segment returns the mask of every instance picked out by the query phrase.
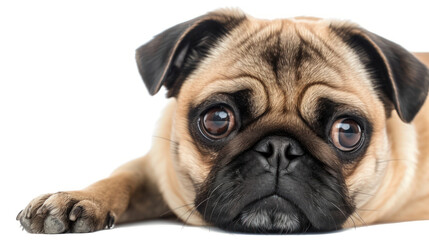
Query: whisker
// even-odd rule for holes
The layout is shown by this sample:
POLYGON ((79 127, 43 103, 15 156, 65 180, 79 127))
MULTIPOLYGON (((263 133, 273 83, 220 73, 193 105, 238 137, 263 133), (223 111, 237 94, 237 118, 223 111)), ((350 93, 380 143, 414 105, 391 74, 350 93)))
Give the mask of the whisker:
MULTIPOLYGON (((328 200, 322 196, 321 197, 323 198, 332 205, 343 215, 345 219, 349 219, 348 218, 344 212, 334 203, 333 202, 328 200)), ((355 227, 356 227, 356 225, 352 218, 350 218, 352 221, 355 227)), ((331 216, 332 218, 332 213, 331 216)), ((334 222, 336 223, 335 220, 334 222)))
MULTIPOLYGON (((225 193, 223 191, 218 197, 215 202, 215 204, 213 208, 212 209, 211 213, 210 214, 210 218, 208 219, 212 220, 212 218, 213 214, 216 209, 218 202, 219 204, 220 199, 222 199, 225 193)), ((222 206, 222 208, 221 211, 223 208, 222 206)), ((217 220, 216 221, 217 223, 217 220)))
MULTIPOLYGON (((168 138, 154 135, 151 137, 156 138, 168 141, 176 145, 177 146, 181 145, 179 143, 179 142, 173 140, 168 138)), ((196 145, 195 142, 192 141, 187 139, 184 139, 184 141, 186 141, 194 145, 196 145)))
POLYGON ((363 194, 361 195, 375 196, 375 194, 369 193, 358 191, 353 191, 356 193, 363 194))
MULTIPOLYGON (((220 212, 221 214, 225 206, 229 205, 233 202, 237 200, 235 198, 231 198, 229 202, 224 204, 223 205, 219 212, 218 211, 216 222, 217 222, 220 216, 220 212)), ((230 191, 226 197, 224 198, 229 198, 234 192, 235 191, 230 191)), ((212 219, 212 216, 215 210, 215 207, 214 210, 213 208, 210 216, 210 219, 212 219)), ((221 195, 222 197, 222 194, 221 195)))
POLYGON ((365 225, 363 226, 368 226, 368 225, 358 213, 356 210, 353 214, 356 214, 361 222, 365 225))
MULTIPOLYGON (((182 225, 182 229, 189 224, 187 224, 187 223, 190 217, 193 213, 196 208, 197 207, 192 207, 183 214, 180 216, 183 216, 189 213, 188 217, 184 220, 182 225)), ((182 219, 182 217, 179 218, 182 219)))
POLYGON ((307 233, 311 226, 310 222, 309 224, 308 222, 306 229, 305 228, 304 233, 307 233))
POLYGON ((151 136, 154 138, 158 138, 159 139, 168 141, 176 145, 179 145, 179 143, 175 141, 168 138, 154 135, 155 136, 151 136))
MULTIPOLYGON (((206 199, 202 201, 196 206, 195 206, 186 212, 185 214, 190 211, 190 213, 187 218, 186 218, 182 227, 183 228, 187 223, 189 219, 195 212, 200 205, 209 200, 209 197, 206 198, 206 199)), ((183 213, 182 217, 184 215, 183 213)))
POLYGON ((407 159, 390 159, 380 160, 378 158, 376 162, 379 163, 394 162, 399 161, 410 162, 414 162, 414 161, 407 159))
MULTIPOLYGON (((212 190, 208 198, 210 199, 215 191, 221 187, 225 182, 221 183, 217 186, 217 187, 212 190)), ((209 204, 209 201, 208 201, 205 208, 203 216, 204 218, 205 219, 207 208, 209 204)))
POLYGON ((172 211, 178 210, 178 209, 193 205, 195 203, 187 203, 189 204, 185 204, 181 206, 174 208, 168 210, 160 215, 158 216, 161 217, 162 217, 170 213, 175 213, 172 211))
POLYGON ((376 212, 381 210, 373 209, 366 209, 358 208, 355 210, 364 211, 373 211, 376 212))

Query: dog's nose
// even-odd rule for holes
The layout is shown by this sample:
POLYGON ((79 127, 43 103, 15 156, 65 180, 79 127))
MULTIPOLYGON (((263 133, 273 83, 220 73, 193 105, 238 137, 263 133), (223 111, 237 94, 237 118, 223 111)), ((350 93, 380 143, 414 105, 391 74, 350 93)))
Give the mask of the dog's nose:
POLYGON ((254 150, 259 153, 266 158, 267 161, 272 167, 280 169, 285 169, 293 159, 304 155, 304 151, 298 142, 291 138, 282 136, 268 136, 255 145, 254 150))

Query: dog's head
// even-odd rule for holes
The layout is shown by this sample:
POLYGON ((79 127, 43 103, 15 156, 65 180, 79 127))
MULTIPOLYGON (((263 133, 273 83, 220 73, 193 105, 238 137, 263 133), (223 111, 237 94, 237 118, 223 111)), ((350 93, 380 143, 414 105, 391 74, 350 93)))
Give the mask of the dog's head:
POLYGON ((386 122, 392 115, 407 123, 413 120, 426 98, 429 80, 427 68, 411 54, 396 44, 352 24, 311 18, 300 18, 268 21, 255 19, 237 11, 221 10, 197 18, 170 28, 137 50, 137 63, 145 84, 152 96, 164 85, 168 90, 168 96, 176 99, 171 139, 176 142, 171 151, 177 177, 186 190, 182 195, 192 199, 194 207, 205 221, 225 229, 254 232, 289 232, 334 230, 342 227, 358 207, 368 202, 382 181, 385 165, 377 163, 388 156, 389 142, 386 132, 386 122))

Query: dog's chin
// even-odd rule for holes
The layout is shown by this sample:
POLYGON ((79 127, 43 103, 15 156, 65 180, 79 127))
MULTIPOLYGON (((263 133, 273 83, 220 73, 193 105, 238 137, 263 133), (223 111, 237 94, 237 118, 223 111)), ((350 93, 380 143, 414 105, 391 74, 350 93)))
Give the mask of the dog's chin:
POLYGON ((243 208, 241 211, 233 221, 223 226, 227 230, 252 233, 272 233, 274 234, 304 232, 310 230, 311 225, 303 213, 294 204, 282 197, 274 194, 254 201, 243 208))

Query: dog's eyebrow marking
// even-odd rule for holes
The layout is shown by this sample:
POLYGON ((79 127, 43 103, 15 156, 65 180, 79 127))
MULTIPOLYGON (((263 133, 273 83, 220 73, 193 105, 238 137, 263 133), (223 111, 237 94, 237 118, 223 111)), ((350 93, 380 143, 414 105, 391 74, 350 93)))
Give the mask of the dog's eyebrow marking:
POLYGON ((323 85, 333 89, 338 89, 338 87, 333 85, 326 82, 318 81, 314 82, 312 82, 308 84, 303 87, 298 95, 297 104, 297 108, 301 108, 302 102, 304 97, 306 93, 309 88, 314 86, 317 85, 323 85))
POLYGON ((368 116, 368 107, 358 96, 352 95, 348 92, 344 90, 341 86, 337 86, 324 82, 315 82, 306 85, 301 91, 299 97, 296 111, 299 117, 301 117, 305 123, 309 124, 311 126, 315 124, 310 121, 317 118, 317 109, 313 108, 317 105, 310 105, 310 108, 308 108, 309 104, 305 104, 302 102, 313 102, 317 101, 322 98, 326 98, 341 105, 348 106, 353 106, 353 109, 359 109, 359 115, 364 116, 368 116), (313 86, 320 86, 314 90, 316 91, 310 91, 312 93, 308 93, 309 91, 313 86), (332 94, 333 91, 336 94, 332 94))
POLYGON ((205 88, 209 90, 204 91, 197 95, 192 104, 194 106, 198 105, 205 100, 216 94, 230 94, 244 90, 250 90, 251 94, 249 100, 252 102, 251 107, 252 112, 256 117, 264 113, 269 106, 270 99, 268 89, 264 82, 259 78, 249 73, 244 73, 244 72, 237 75, 229 76, 225 76, 221 79, 217 79, 208 84, 205 88))
POLYGON ((308 90, 309 89, 314 86, 318 85, 322 85, 333 89, 338 89, 338 87, 332 85, 325 82, 317 81, 318 82, 313 82, 308 84, 303 87, 300 93, 299 95, 298 93, 298 98, 296 108, 296 112, 299 118, 311 129, 313 129, 311 126, 313 125, 305 118, 303 113, 302 110, 302 103, 305 95, 308 90))

